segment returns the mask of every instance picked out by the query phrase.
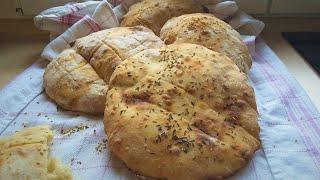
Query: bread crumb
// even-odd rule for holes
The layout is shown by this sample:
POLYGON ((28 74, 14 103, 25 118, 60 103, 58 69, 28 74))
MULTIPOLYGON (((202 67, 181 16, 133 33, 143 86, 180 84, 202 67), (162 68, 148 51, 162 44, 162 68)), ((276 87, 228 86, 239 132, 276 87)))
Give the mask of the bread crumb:
POLYGON ((106 149, 107 149, 107 142, 108 142, 107 138, 102 139, 100 142, 99 142, 97 147, 95 148, 98 153, 104 152, 102 151, 106 149))
POLYGON ((69 136, 75 133, 89 128, 89 126, 83 124, 79 124, 81 125, 76 126, 73 128, 69 129, 65 131, 64 131, 62 128, 60 132, 61 134, 69 136))

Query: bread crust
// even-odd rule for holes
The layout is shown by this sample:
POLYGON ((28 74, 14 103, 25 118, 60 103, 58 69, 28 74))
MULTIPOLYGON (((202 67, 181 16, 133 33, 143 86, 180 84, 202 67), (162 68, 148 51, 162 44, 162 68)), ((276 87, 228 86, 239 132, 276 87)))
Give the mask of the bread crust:
POLYGON ((192 0, 144 0, 131 6, 129 10, 121 22, 121 26, 134 26, 141 25, 150 28, 157 35, 159 35, 161 29, 165 22, 173 17, 183 15, 181 14, 186 14, 199 12, 203 12, 202 6, 192 0))
POLYGON ((227 56, 236 63, 240 70, 248 75, 252 63, 252 59, 248 49, 246 45, 242 40, 240 34, 235 30, 228 24, 211 14, 201 13, 194 13, 180 16, 168 20, 162 28, 160 34, 161 39, 167 44, 178 43, 192 43, 202 45, 210 49, 221 53, 227 56))
POLYGON ((85 37, 78 39, 75 43, 73 48, 65 50, 60 54, 58 58, 54 60, 48 65, 44 74, 44 88, 49 97, 55 101, 60 106, 65 109, 73 111, 77 111, 94 114, 100 114, 104 113, 106 92, 108 88, 108 84, 110 77, 117 65, 121 63, 125 59, 137 53, 150 48, 158 48, 164 45, 160 38, 154 35, 152 31, 142 26, 138 26, 134 27, 117 27, 97 32, 85 37))
POLYGON ((52 99, 60 106, 65 109, 73 111, 77 111, 95 114, 99 114, 104 111, 105 103, 105 97, 107 89, 107 85, 98 75, 87 61, 81 56, 72 49, 67 49, 62 52, 57 59, 54 60, 48 65, 44 74, 44 84, 45 90, 47 95, 52 99))
POLYGON ((259 134, 258 117, 253 90, 247 81, 247 77, 239 71, 236 65, 227 57, 202 46, 191 44, 174 44, 158 49, 152 49, 144 51, 122 62, 115 70, 110 80, 110 86, 107 95, 107 102, 104 119, 105 131, 108 136, 110 149, 135 172, 141 175, 172 180, 223 178, 230 176, 246 164, 252 157, 255 151, 260 147, 259 134))

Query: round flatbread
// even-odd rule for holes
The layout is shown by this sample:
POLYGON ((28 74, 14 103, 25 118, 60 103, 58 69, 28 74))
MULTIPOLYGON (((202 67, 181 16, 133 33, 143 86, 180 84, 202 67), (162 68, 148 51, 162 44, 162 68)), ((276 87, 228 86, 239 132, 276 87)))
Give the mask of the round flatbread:
POLYGON ((45 90, 48 96, 55 101, 58 105, 67 110, 85 112, 94 114, 98 114, 104 111, 105 103, 105 97, 107 89, 107 85, 98 75, 89 63, 83 57, 78 54, 72 49, 67 49, 62 52, 57 59, 54 60, 48 65, 44 74, 44 84, 45 90))
POLYGON ((111 77, 106 106, 104 123, 110 149, 135 172, 140 175, 173 180, 196 179, 210 179, 229 177, 246 164, 252 157, 254 153, 260 146, 259 135, 258 117, 253 90, 248 83, 247 78, 228 57, 199 45, 191 44, 174 44, 160 48, 146 50, 122 62, 116 69, 111 77))
POLYGON ((102 114, 105 107, 105 97, 110 77, 117 65, 121 63, 125 59, 134 55, 144 50, 151 48, 159 48, 165 44, 150 30, 142 26, 137 26, 135 27, 118 27, 100 31, 79 39, 74 44, 73 48, 65 50, 60 54, 58 58, 54 60, 48 65, 44 74, 44 88, 49 97, 55 101, 60 106, 65 109, 73 111, 77 111, 95 114, 102 114))
POLYGON ((246 45, 242 40, 240 34, 235 30, 228 24, 211 14, 199 13, 189 14, 173 18, 166 22, 162 28, 160 34, 161 39, 167 44, 178 43, 190 43, 202 45, 210 49, 221 53, 227 56, 234 61, 241 71, 245 73, 248 73, 252 64, 252 59, 248 49, 246 45))
POLYGON ((161 29, 165 22, 173 17, 182 15, 187 14, 199 12, 203 12, 204 10, 202 6, 192 0, 144 0, 131 6, 129 10, 121 22, 121 26, 134 26, 141 25, 150 28, 158 36, 161 29))

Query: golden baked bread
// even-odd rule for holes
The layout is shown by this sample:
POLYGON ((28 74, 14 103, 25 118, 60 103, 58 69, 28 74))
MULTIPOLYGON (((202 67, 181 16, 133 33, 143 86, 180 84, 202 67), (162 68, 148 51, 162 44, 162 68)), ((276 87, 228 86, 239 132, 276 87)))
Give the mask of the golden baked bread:
POLYGON ((193 180, 222 178, 230 176, 246 164, 252 157, 255 151, 260 147, 259 134, 258 117, 253 89, 249 85, 247 78, 229 58, 199 45, 182 43, 170 45, 161 48, 146 50, 124 61, 119 65, 111 76, 104 119, 105 131, 108 137, 109 148, 131 169, 138 174, 158 178, 166 178, 170 180, 193 180))
POLYGON ((48 126, 36 126, 38 127, 27 128, 10 136, 6 137, 0 139, 0 180, 31 180, 35 179, 40 180, 72 180, 72 174, 69 168, 61 164, 57 159, 50 157, 50 150, 51 142, 53 137, 53 133, 48 126))
POLYGON ((171 19, 173 17, 182 15, 187 14, 199 12, 203 12, 203 7, 197 3, 192 0, 142 0, 142 1, 131 6, 129 10, 121 22, 121 26, 131 26, 142 25, 151 29, 157 35, 159 35, 160 30, 167 20, 171 19))
POLYGON ((107 89, 107 85, 98 75, 87 61, 83 57, 78 54, 72 49, 67 49, 62 52, 57 59, 53 60, 47 67, 44 74, 44 84, 45 90, 48 96, 52 99, 60 106, 65 109, 73 111, 78 111, 91 113, 96 114, 103 112, 105 105, 105 96, 107 89))
POLYGON ((77 40, 73 48, 65 50, 60 54, 58 58, 54 60, 48 65, 44 74, 44 84, 45 90, 49 97, 55 101, 60 106, 65 109, 73 111, 77 111, 95 114, 102 114, 105 107, 105 97, 108 86, 107 86, 110 76, 117 65, 123 60, 137 53, 150 48, 158 48, 164 45, 160 38, 153 34, 151 30, 141 26, 135 27, 117 27, 97 32, 77 40))
POLYGON ((247 47, 241 38, 240 34, 229 25, 223 21, 217 18, 213 14, 198 13, 193 14, 188 14, 173 18, 166 22, 162 28, 160 34, 161 39, 165 41, 166 44, 179 43, 190 43, 202 45, 210 49, 221 53, 227 56, 234 61, 242 72, 248 73, 252 64, 252 59, 249 52, 247 47))
POLYGON ((105 30, 93 33, 85 37, 79 39, 75 42, 74 49, 89 62, 99 75, 102 78, 108 83, 111 75, 115 68, 121 61, 138 53, 144 50, 152 48, 159 48, 165 44, 149 29, 145 27, 141 26, 136 26, 134 27, 118 27, 105 30))

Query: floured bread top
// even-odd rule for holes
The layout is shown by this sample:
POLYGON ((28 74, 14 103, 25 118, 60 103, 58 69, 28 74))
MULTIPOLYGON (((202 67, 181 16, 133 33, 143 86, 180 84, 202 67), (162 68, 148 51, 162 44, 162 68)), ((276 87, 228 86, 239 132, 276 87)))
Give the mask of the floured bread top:
POLYGON ((48 96, 52 99, 60 106, 65 109, 73 111, 78 111, 91 113, 96 114, 103 112, 105 105, 105 97, 107 89, 107 84, 103 81, 92 67, 82 56, 77 53, 72 49, 66 49, 60 54, 58 58, 52 61, 47 67, 44 74, 44 87, 46 92, 48 96))
POLYGON ((247 47, 241 38, 240 34, 235 30, 228 24, 211 14, 199 13, 191 14, 184 15, 170 19, 162 28, 160 34, 161 39, 167 44, 178 43, 192 43, 202 45, 210 49, 221 53, 227 56, 234 61, 241 71, 245 73, 248 73, 252 64, 252 59, 249 52, 247 47))
POLYGON ((144 50, 152 48, 159 48, 165 44, 149 29, 145 27, 141 26, 136 26, 134 27, 118 27, 104 30, 94 33, 87 36, 79 39, 75 42, 74 49, 83 57, 89 62, 102 79, 103 79, 107 84, 109 80, 112 73, 117 65, 122 61, 144 50))
POLYGON ((95 114, 102 114, 105 106, 105 97, 110 77, 116 66, 125 59, 137 53, 150 48, 158 48, 164 45, 160 38, 154 35, 152 31, 142 26, 138 26, 134 27, 118 27, 100 31, 79 39, 74 44, 73 48, 64 50, 57 59, 54 60, 48 65, 44 74, 44 87, 49 97, 55 101, 58 105, 67 110, 85 112, 95 114))
POLYGON ((203 8, 197 3, 192 0, 142 0, 142 1, 131 6, 128 12, 124 17, 121 23, 121 26, 134 26, 141 25, 150 28, 157 35, 159 35, 160 30, 167 20, 171 19, 173 17, 182 15, 187 14, 199 12, 203 12, 203 8))
POLYGON ((110 149, 135 172, 142 175, 172 180, 199 179, 211 179, 228 177, 233 174, 247 163, 259 147, 259 134, 258 117, 253 90, 248 83, 247 78, 228 57, 195 44, 174 44, 158 49, 152 49, 144 51, 122 62, 115 70, 110 80, 110 86, 107 95, 107 101, 104 120, 105 130, 108 136, 110 149))
POLYGON ((72 174, 69 168, 65 166, 60 164, 59 160, 50 157, 50 148, 53 135, 52 131, 50 130, 49 126, 36 126, 38 127, 26 128, 21 131, 17 132, 11 136, 5 137, 0 139, 0 179, 7 180, 32 180, 36 179, 43 180, 72 180, 72 174))

